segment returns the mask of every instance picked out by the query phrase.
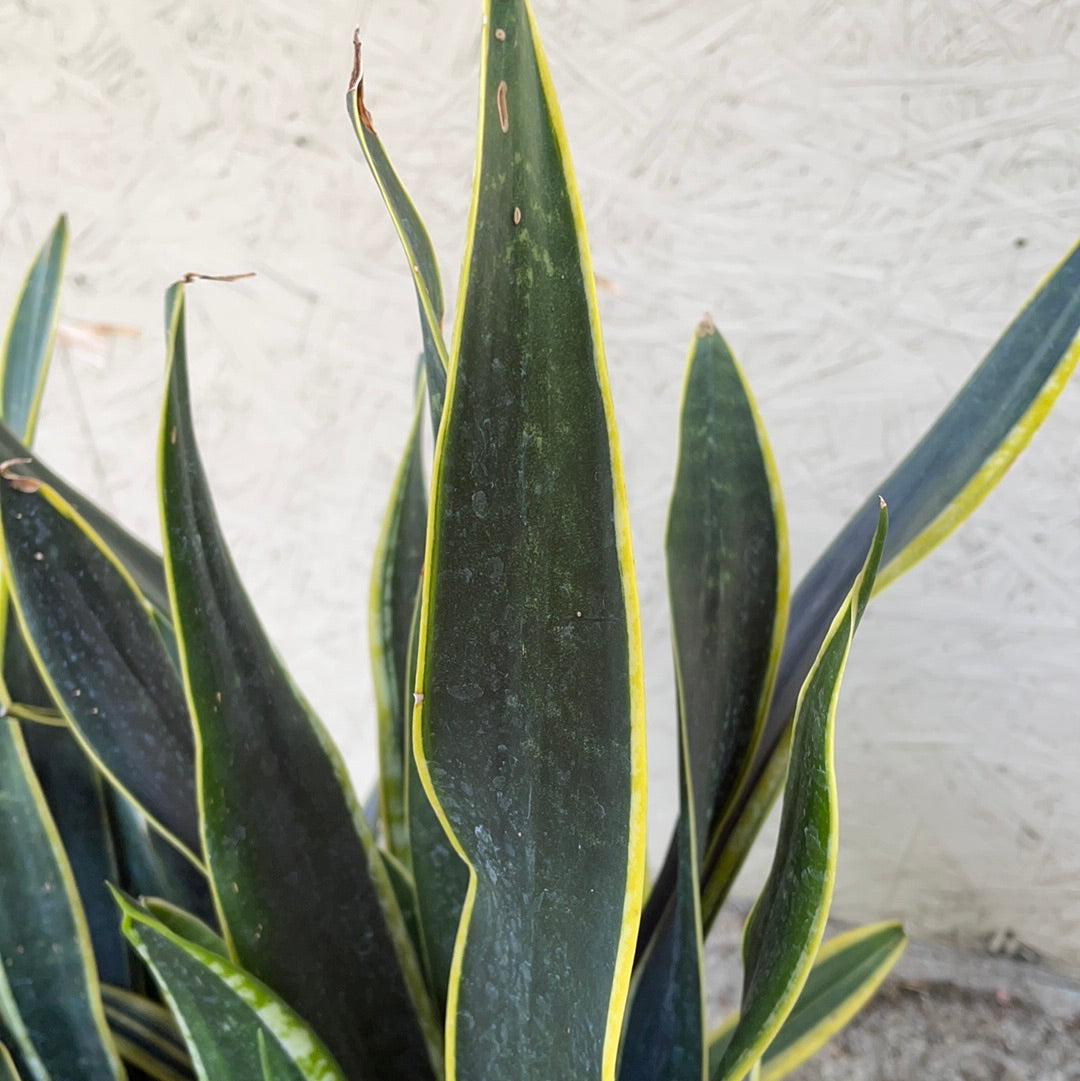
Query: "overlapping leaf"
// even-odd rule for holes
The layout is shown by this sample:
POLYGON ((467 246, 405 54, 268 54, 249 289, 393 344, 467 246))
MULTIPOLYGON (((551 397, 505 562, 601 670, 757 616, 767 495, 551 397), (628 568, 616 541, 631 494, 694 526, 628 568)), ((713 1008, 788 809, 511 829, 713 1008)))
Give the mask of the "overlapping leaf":
POLYGON ((710 320, 705 319, 695 334, 688 361, 681 416, 679 462, 668 522, 667 562, 680 719, 680 759, 691 771, 680 783, 680 821, 666 874, 678 872, 674 905, 661 915, 662 931, 640 965, 623 1051, 623 1079, 700 1078, 704 1048, 701 1014, 701 916, 697 898, 704 839, 733 799, 765 717, 786 616, 787 550, 779 487, 762 423, 732 355, 710 320), (696 843, 688 850, 687 837, 692 831, 696 843))
POLYGON ((743 941, 744 981, 739 1021, 712 1075, 714 1081, 740 1081, 760 1059, 796 1003, 819 948, 832 895, 838 842, 835 774, 833 760, 835 713, 841 680, 857 623, 868 601, 885 541, 887 516, 884 504, 879 501, 879 521, 864 563, 834 620, 799 696, 792 737, 791 756, 775 854, 770 873, 748 919, 743 941))
POLYGON ((50 691, 78 739, 104 773, 197 862, 200 847, 194 787, 194 745, 181 683, 141 592, 110 552, 58 492, 44 485, 28 492, 17 482, 0 484, 0 521, 4 542, 4 568, 27 640, 50 691))
POLYGON ((204 847, 222 927, 231 952, 245 968, 279 992, 312 1025, 353 1081, 379 1077, 389 1062, 406 1081, 434 1076, 430 1056, 439 1057, 438 1039, 419 968, 393 892, 335 749, 322 727, 292 683, 267 638, 227 551, 195 442, 186 369, 183 285, 170 289, 166 305, 169 370, 160 441, 160 478, 165 561, 187 699, 196 724, 198 793, 204 847))
POLYGON ((644 754, 639 635, 623 496, 586 247, 565 144, 545 63, 540 55, 527 5, 519 0, 494 0, 485 6, 482 54, 480 144, 461 301, 446 401, 434 463, 413 744, 425 788, 470 868, 470 882, 450 978, 447 1026, 448 1077, 462 1079, 511 1076, 524 1079, 612 1078, 637 923, 643 870, 644 754))
POLYGON ((296 1013, 269 988, 234 963, 181 938, 143 908, 118 894, 116 899, 123 912, 123 932, 152 971, 178 1021, 199 1081, 234 1081, 261 1076, 262 1064, 269 1052, 275 1065, 274 1077, 289 1081, 346 1081, 343 1073, 324 1044, 296 1013))

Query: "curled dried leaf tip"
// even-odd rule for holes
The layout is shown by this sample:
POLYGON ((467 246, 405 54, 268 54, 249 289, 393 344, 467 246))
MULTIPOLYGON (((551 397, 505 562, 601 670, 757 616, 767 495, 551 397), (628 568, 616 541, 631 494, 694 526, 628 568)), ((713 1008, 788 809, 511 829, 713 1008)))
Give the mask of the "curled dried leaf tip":
POLYGON ((14 490, 24 493, 33 493, 39 490, 42 483, 35 478, 13 471, 15 466, 23 466, 31 464, 34 459, 27 457, 17 457, 0 462, 0 477, 8 482, 14 490))
POLYGON ((363 127, 371 133, 375 132, 372 118, 364 103, 364 80, 362 58, 362 48, 358 27, 353 35, 354 60, 346 95, 355 96, 357 114, 363 127))
POLYGON ((255 272, 246 272, 224 275, 218 275, 195 272, 187 272, 178 280, 183 284, 189 284, 195 281, 233 282, 245 279, 252 278, 256 276, 255 272))

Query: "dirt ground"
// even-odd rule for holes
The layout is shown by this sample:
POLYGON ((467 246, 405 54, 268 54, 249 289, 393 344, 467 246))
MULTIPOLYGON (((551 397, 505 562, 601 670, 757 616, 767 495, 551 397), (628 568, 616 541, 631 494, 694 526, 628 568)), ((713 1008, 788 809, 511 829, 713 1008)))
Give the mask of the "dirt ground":
MULTIPOLYGON (((794 1081, 1080 1081, 1080 985, 1031 962, 910 943, 905 954, 877 996, 849 1026, 790 1077, 794 1081)), ((708 949, 710 1005, 718 1019, 737 1004, 739 990, 737 956, 742 914, 729 911, 714 930, 708 949)))

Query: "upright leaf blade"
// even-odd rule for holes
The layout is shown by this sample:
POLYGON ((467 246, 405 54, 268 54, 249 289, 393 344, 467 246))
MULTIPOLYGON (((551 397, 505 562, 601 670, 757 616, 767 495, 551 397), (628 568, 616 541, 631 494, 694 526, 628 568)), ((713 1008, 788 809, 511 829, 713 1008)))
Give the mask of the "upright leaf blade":
POLYGON ((19 1073, 11 1054, 3 1043, 0 1041, 0 1081, 21 1081, 19 1073))
POLYGON ((956 528, 994 487, 1041 424, 1080 359, 1080 244, 1076 245, 1035 293, 959 392, 911 452, 854 515, 807 574, 793 595, 790 620, 764 736, 737 806, 710 840, 711 855, 703 882, 706 924, 710 924, 731 881, 718 867, 736 830, 748 837, 756 834, 777 792, 777 781, 784 769, 772 766, 792 717, 796 697, 834 611, 862 557, 876 519, 878 491, 890 507, 891 524, 877 587, 883 588, 929 552, 956 528))
POLYGON ((878 525, 864 563, 841 609, 836 615, 800 695, 793 732, 791 757, 775 855, 770 873, 747 922, 743 944, 745 972, 740 1019, 713 1075, 713 1081, 740 1081, 759 1060, 796 1003, 819 948, 832 897, 838 836, 833 748, 836 706, 842 677, 856 625, 869 598, 885 540, 887 518, 884 503, 879 503, 878 525))
POLYGON ((194 744, 182 686, 142 595, 108 549, 56 491, 46 486, 20 492, 16 482, 0 484, 0 527, 3 533, 4 569, 28 644, 49 691, 84 748, 114 785, 134 801, 197 863, 200 849, 194 786, 194 744))
POLYGON ((424 396, 424 379, 418 385, 414 412, 406 447, 393 482, 389 504, 374 557, 370 595, 369 632, 378 722, 380 767, 379 786, 381 815, 390 852, 405 864, 409 863, 409 839, 406 809, 406 772, 410 753, 406 733, 406 673, 410 663, 411 636, 424 555, 427 514, 427 499, 422 468, 421 418, 424 396))
POLYGON ((25 278, 0 352, 0 413, 5 423, 27 443, 31 441, 54 343, 59 307, 59 292, 68 242, 67 219, 61 215, 25 278))
POLYGON ((354 66, 346 96, 347 108, 359 143, 377 184, 403 248, 412 275, 418 301, 423 339, 423 351, 429 392, 433 430, 437 435, 444 402, 448 363, 448 356, 442 333, 444 309, 442 287, 434 251, 423 223, 406 190, 395 172, 364 102, 364 80, 359 33, 354 38, 354 66))
POLYGON ((314 1027, 351 1079, 376 1078, 389 1062, 409 1081, 433 1076, 428 1050, 437 1055, 437 1038, 418 965, 391 888, 340 759, 319 721, 291 682, 261 626, 226 548, 195 442, 186 369, 183 285, 171 287, 166 304, 169 371, 160 442, 160 480, 165 562, 187 699, 196 727, 198 793, 203 842, 221 925, 232 953, 246 969, 271 986, 314 1027))
POLYGON ((0 878, 0 958, 6 986, 0 997, 0 1021, 15 1041, 14 1050, 33 1081, 67 1078, 123 1078, 123 1071, 110 1039, 98 992, 98 981, 88 932, 69 865, 33 770, 17 722, 0 721, 0 866, 7 870, 0 878))
POLYGON ((521 0, 492 0, 484 6, 479 151, 459 319, 433 475, 413 744, 424 786, 471 871, 450 981, 447 1026, 448 1078, 613 1078, 638 917, 643 874, 644 755, 639 633, 624 500, 586 245, 564 137, 527 5, 521 0))
POLYGON ((178 1020, 199 1081, 235 1081, 263 1076, 259 1036, 285 1066, 274 1076, 293 1081, 345 1081, 345 1076, 325 1045, 295 1012, 271 990, 239 966, 176 935, 144 909, 117 894, 123 914, 123 932, 152 971, 178 1020))
MULTIPOLYGON (((680 820, 663 875, 679 874, 673 906, 663 913, 647 911, 643 922, 660 930, 639 943, 639 950, 653 944, 640 963, 622 1057, 624 1079, 700 1078, 704 1067, 699 870, 705 839, 734 796, 765 718, 786 616, 787 552, 779 485, 762 424, 732 354, 708 317, 699 325, 691 345, 681 410, 679 460, 667 527, 667 564, 680 718, 679 765, 691 774, 680 779, 680 820), (696 837, 692 849, 686 846, 690 832, 696 837)), ((656 891, 649 907, 655 909, 664 892, 656 891)))

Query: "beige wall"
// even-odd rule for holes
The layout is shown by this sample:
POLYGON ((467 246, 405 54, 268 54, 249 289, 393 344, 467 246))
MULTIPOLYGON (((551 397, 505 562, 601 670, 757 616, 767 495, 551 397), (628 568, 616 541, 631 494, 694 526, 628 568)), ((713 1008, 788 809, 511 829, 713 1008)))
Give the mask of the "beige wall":
MULTIPOLYGON (((269 626, 361 778, 370 777, 373 739, 365 649, 365 593, 372 546, 408 409, 410 369, 418 340, 411 290, 377 195, 355 150, 342 105, 354 23, 367 40, 368 99, 383 136, 429 222, 453 299, 471 171, 478 3, 413 0, 154 4, 125 0, 56 0, 35 6, 0 0, 0 298, 11 299, 21 267, 59 209, 70 211, 74 231, 64 313, 72 329, 59 356, 40 444, 45 454, 148 536, 155 531, 151 460, 161 368, 160 299, 164 286, 183 271, 258 271, 254 283, 192 290, 194 369, 199 425, 227 532, 269 626), (139 333, 102 342, 78 333, 78 321, 108 321, 139 333)), ((623 435, 647 634, 656 858, 673 805, 671 694, 660 553, 684 347, 701 312, 710 310, 743 361, 771 431, 787 498, 796 575, 958 386, 1034 284, 1080 233, 1080 3, 966 0, 558 2, 536 0, 576 159, 603 300, 612 383, 623 435)), ((1051 958, 1080 967, 1080 494, 1080 387, 1073 384, 1023 462, 949 546, 880 598, 861 632, 844 691, 838 749, 844 819, 838 913, 853 918, 902 915, 914 931, 974 942, 1006 927, 1051 958)))

